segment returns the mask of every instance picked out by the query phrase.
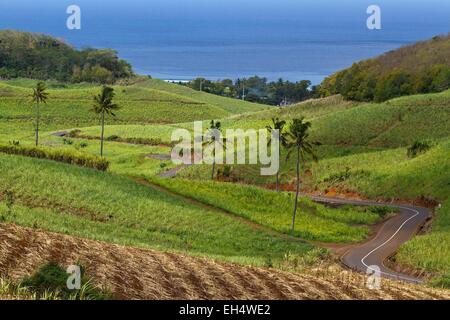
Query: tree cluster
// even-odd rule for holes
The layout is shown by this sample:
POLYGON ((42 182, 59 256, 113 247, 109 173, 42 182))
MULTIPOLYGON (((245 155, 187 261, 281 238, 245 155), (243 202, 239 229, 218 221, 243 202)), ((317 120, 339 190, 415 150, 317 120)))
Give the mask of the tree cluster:
POLYGON ((46 35, 14 31, 8 30, 0 31, 0 79, 7 79, 20 77, 43 80, 52 79, 67 82, 92 82, 104 84, 109 84, 114 83, 117 79, 126 78, 133 75, 131 65, 125 61, 118 58, 117 54, 114 50, 106 49, 99 50, 90 48, 81 50, 77 50, 62 41, 46 35))
POLYGON ((307 80, 296 82, 285 81, 282 79, 272 82, 268 82, 267 78, 255 76, 248 78, 238 79, 234 81, 229 79, 214 81, 202 78, 198 78, 194 80, 184 84, 192 89, 218 95, 239 99, 244 99, 248 101, 272 105, 287 105, 299 102, 311 98, 314 93, 311 87, 311 82, 307 80))
POLYGON ((356 63, 351 67, 335 74, 324 80, 318 89, 319 96, 327 96, 337 94, 343 95, 346 99, 360 101, 373 101, 380 102, 397 97, 407 95, 440 92, 450 88, 450 37, 436 37, 429 41, 417 43, 385 54, 376 58, 356 63))

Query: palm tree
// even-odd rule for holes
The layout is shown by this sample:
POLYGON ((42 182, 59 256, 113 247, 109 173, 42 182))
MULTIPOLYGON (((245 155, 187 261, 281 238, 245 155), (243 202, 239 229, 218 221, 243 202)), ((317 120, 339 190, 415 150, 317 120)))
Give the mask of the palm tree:
POLYGON ((223 143, 223 138, 222 140, 216 140, 217 138, 213 131, 216 131, 221 132, 221 123, 217 121, 211 120, 209 130, 208 128, 209 134, 206 138, 207 138, 203 144, 204 145, 213 145, 214 143, 213 153, 213 157, 212 172, 211 177, 212 181, 214 179, 215 167, 215 160, 216 150, 215 145, 216 141, 217 141, 223 146, 221 147, 225 147, 223 143))
MULTIPOLYGON (((279 120, 278 118, 272 118, 272 126, 268 125, 266 127, 271 136, 269 140, 268 144, 270 144, 272 140, 272 138, 277 138, 280 146, 286 146, 287 144, 287 135, 285 131, 284 130, 285 124, 286 126, 286 121, 282 120, 279 120)), ((279 192, 279 173, 280 169, 279 168, 276 174, 276 191, 279 192)), ((279 147, 279 159, 281 155, 281 150, 279 147)))
POLYGON ((100 155, 103 156, 104 131, 105 115, 115 116, 113 111, 119 109, 118 105, 113 103, 112 101, 114 97, 114 89, 111 87, 103 86, 101 93, 95 96, 94 95, 94 100, 93 111, 97 114, 101 116, 101 123, 102 127, 101 134, 101 150, 100 155))
POLYGON ((38 146, 39 140, 39 136, 40 114, 40 103, 46 103, 46 102, 48 98, 48 94, 46 91, 46 86, 44 82, 38 82, 36 86, 37 87, 33 89, 32 100, 36 105, 36 117, 35 140, 36 146, 38 146))
POLYGON ((287 160, 292 152, 296 152, 297 159, 296 160, 296 193, 294 207, 293 217, 292 221, 291 232, 294 233, 295 221, 297 211, 298 201, 300 186, 300 161, 305 160, 307 156, 311 156, 316 162, 318 159, 313 149, 315 145, 321 145, 317 142, 313 142, 309 140, 309 130, 311 126, 311 123, 304 120, 303 116, 302 118, 298 119, 293 119, 289 127, 287 134, 287 142, 286 146, 289 150, 287 156, 287 160))

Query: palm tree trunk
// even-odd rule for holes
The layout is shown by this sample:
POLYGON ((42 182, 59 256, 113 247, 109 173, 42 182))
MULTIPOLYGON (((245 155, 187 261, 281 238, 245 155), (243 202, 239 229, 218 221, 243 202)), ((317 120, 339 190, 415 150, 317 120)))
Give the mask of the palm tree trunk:
POLYGON ((103 149, 104 133, 104 122, 105 114, 103 110, 102 115, 102 123, 101 140, 101 152, 100 154, 102 158, 103 155, 103 149))
POLYGON ((300 147, 297 147, 297 159, 296 172, 297 178, 296 193, 294 206, 294 210, 292 222, 291 231, 293 235, 295 228, 295 221, 297 210, 300 185, 300 147))
POLYGON ((277 171, 276 176, 276 192, 279 192, 279 171, 277 171))
MULTIPOLYGON (((276 174, 276 192, 279 192, 279 176, 280 168, 278 168, 278 170, 276 174)), ((278 152, 279 160, 281 157, 281 152, 279 148, 278 152)))
POLYGON ((35 138, 35 142, 36 146, 38 146, 39 140, 39 131, 40 113, 39 102, 37 102, 36 107, 36 121, 35 138))
POLYGON ((214 180, 215 166, 215 144, 214 146, 213 153, 213 157, 212 172, 211 179, 214 180))

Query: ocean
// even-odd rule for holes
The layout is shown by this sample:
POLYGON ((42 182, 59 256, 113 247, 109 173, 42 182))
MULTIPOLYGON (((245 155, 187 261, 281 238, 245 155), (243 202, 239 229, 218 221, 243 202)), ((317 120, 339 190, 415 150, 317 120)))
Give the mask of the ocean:
POLYGON ((118 51, 119 56, 129 61, 137 73, 170 80, 188 80, 200 76, 212 79, 236 78, 257 75, 273 80, 281 78, 293 81, 308 79, 315 84, 320 82, 323 78, 356 62, 417 41, 428 39, 439 34, 447 34, 450 30, 450 1, 440 0, 381 0, 377 1, 355 0, 319 0, 313 1, 291 0, 135 0, 122 1, 116 0, 39 0, 0 1, 0 29, 13 29, 46 33, 63 39, 76 47, 112 48, 118 51), (378 4, 381 10, 381 30, 369 30, 366 25, 367 7, 372 4, 378 4), (75 4, 81 8, 81 30, 67 30, 67 6, 75 4))

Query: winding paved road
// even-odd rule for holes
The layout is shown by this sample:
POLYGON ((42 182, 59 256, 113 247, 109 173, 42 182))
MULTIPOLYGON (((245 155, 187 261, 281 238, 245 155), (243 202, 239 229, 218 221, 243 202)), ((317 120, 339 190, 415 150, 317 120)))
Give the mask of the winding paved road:
POLYGON ((408 205, 403 205, 391 204, 367 201, 358 201, 319 197, 311 197, 314 201, 331 204, 337 204, 360 205, 366 206, 377 205, 387 206, 398 209, 400 213, 385 222, 380 229, 374 238, 365 243, 350 249, 342 258, 342 262, 348 267, 354 270, 365 273, 370 270, 375 266, 379 267, 382 276, 386 278, 394 279, 412 283, 422 283, 422 280, 393 271, 384 265, 385 260, 395 253, 401 245, 412 238, 431 215, 431 211, 426 208, 408 205))
MULTIPOLYGON (((422 225, 432 216, 432 211, 426 208, 408 205, 403 205, 370 201, 351 200, 305 195, 310 197, 313 201, 329 204, 339 204, 365 206, 388 206, 399 210, 399 214, 388 220, 384 223, 374 238, 358 246, 352 248, 347 251, 342 258, 342 263, 353 270, 365 273, 369 271, 377 271, 374 266, 378 267, 382 277, 413 283, 423 283, 421 279, 415 278, 392 270, 385 266, 384 262, 397 251, 400 246, 416 235, 422 225)), ((186 166, 179 166, 160 175, 162 177, 173 177, 186 166)))

